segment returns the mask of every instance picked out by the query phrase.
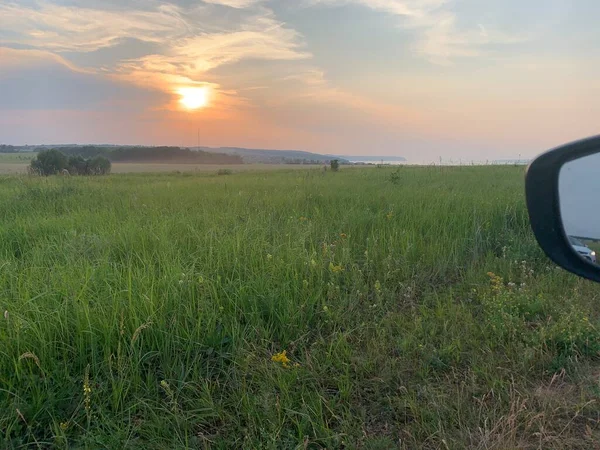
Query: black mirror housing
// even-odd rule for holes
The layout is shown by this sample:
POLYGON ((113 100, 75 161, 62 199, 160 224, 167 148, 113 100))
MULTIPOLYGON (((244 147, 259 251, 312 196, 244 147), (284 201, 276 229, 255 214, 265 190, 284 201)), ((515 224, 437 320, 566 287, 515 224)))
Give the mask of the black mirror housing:
MULTIPOLYGON (((539 156, 531 162, 527 170, 525 187, 526 193, 526 201, 532 229, 539 244, 550 259, 560 266, 573 273, 590 280, 600 282, 600 267, 580 256, 573 248, 570 242, 570 237, 565 231, 561 214, 559 190, 559 178, 562 168, 568 163, 589 156, 600 153, 600 135, 567 144, 553 149, 539 156)), ((600 194, 597 201, 600 209, 600 194)), ((600 172, 598 178, 600 185, 600 172)))

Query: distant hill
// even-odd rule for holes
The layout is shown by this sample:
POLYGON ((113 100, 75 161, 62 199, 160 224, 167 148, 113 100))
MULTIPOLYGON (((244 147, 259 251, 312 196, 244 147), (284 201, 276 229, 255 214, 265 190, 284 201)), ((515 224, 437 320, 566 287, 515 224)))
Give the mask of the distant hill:
POLYGON ((100 154, 105 156, 114 162, 140 162, 147 161, 166 162, 232 164, 245 163, 288 164, 329 164, 330 160, 337 159, 342 164, 350 164, 349 160, 345 157, 334 155, 321 154, 297 150, 284 150, 254 149, 234 147, 220 147, 216 148, 208 147, 174 147, 124 146, 108 144, 88 145, 63 144, 55 145, 0 146, 0 153, 17 152, 33 152, 51 148, 56 148, 66 154, 78 154, 85 157, 90 157, 100 154))
POLYGON ((237 155, 243 158, 244 162, 249 163, 287 164, 324 164, 328 163, 333 159, 338 159, 342 165, 350 162, 344 157, 313 153, 305 151, 293 150, 278 150, 254 149, 231 147, 221 147, 217 148, 205 147, 200 147, 201 152, 202 151, 232 155, 237 155))
POLYGON ((371 162, 376 163, 381 161, 394 162, 404 162, 407 160, 403 157, 399 156, 343 156, 341 157, 352 161, 371 162))

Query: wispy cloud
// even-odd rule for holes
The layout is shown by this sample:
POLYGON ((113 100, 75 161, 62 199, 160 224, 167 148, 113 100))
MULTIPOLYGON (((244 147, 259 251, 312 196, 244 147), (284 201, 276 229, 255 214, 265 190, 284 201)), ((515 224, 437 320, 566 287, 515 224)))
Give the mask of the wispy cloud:
POLYGON ((310 4, 338 5, 349 4, 360 5, 378 11, 384 12, 398 17, 400 26, 414 31, 417 35, 414 51, 434 63, 444 65, 450 64, 457 58, 480 56, 485 52, 486 46, 518 43, 528 39, 522 35, 512 35, 482 24, 478 24, 471 28, 458 27, 457 15, 453 10, 457 0, 308 0, 310 4))
POLYGON ((233 8, 245 8, 261 3, 265 2, 267 0, 204 0, 206 3, 215 4, 232 7, 233 8))
POLYGON ((491 45, 506 45, 522 43, 528 39, 525 35, 513 35, 494 29, 489 30, 484 25, 478 24, 476 28, 463 30, 458 27, 455 14, 447 12, 439 15, 435 23, 425 27, 421 38, 415 46, 416 51, 424 55, 432 62, 444 65, 449 64, 456 58, 473 57, 482 56, 491 45))
POLYGON ((249 22, 241 25, 239 31, 194 35, 181 39, 160 54, 154 54, 133 60, 125 61, 118 65, 117 70, 121 75, 130 75, 148 80, 161 74, 167 77, 178 77, 182 81, 200 81, 207 72, 221 65, 234 63, 244 59, 281 60, 296 60, 308 58, 310 54, 304 50, 300 35, 292 29, 288 29, 270 15, 253 16, 249 22))
POLYGON ((421 19, 427 19, 428 14, 439 9, 451 0, 308 0, 313 4, 319 4, 340 5, 350 3, 359 4, 377 10, 400 16, 411 17, 421 19))
POLYGON ((48 1, 40 0, 33 6, 24 6, 14 2, 0 3, 0 15, 2 22, 0 29, 0 44, 9 44, 14 43, 54 51, 72 51, 87 52, 114 45, 121 38, 134 37, 140 40, 159 43, 183 37, 189 32, 189 25, 180 8, 174 5, 159 5, 151 10, 142 10, 130 9, 125 13, 119 10, 101 9, 59 5, 48 1))
POLYGON ((48 51, 32 49, 16 49, 4 47, 0 47, 0 60, 2 63, 0 66, 0 73, 8 71, 34 68, 41 65, 46 65, 47 63, 60 65, 74 72, 83 73, 93 73, 93 71, 80 68, 71 63, 63 57, 54 53, 48 51))

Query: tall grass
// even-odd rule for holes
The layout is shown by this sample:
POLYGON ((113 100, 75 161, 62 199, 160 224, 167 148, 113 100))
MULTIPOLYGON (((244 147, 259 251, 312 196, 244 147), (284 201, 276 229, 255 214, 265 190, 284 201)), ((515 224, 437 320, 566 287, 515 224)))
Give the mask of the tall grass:
POLYGON ((553 267, 539 251, 529 230, 523 198, 523 168, 510 167, 414 168, 403 168, 392 183, 390 170, 304 171, 236 174, 225 177, 206 174, 118 175, 100 179, 4 177, 0 179, 0 289, 0 365, 0 426, 3 447, 114 448, 515 448, 587 448, 597 436, 598 386, 591 376, 598 350, 598 288, 553 267), (285 350, 290 363, 272 358, 285 350))

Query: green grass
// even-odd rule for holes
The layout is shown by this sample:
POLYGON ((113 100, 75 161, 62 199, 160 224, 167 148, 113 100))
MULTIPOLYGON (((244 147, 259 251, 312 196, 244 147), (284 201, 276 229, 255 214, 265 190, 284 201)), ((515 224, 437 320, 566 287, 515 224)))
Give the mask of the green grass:
POLYGON ((0 178, 0 309, 0 391, 1 448, 306 448, 430 449, 589 448, 599 439, 600 391, 596 361, 600 345, 598 287, 554 267, 540 252, 530 231, 523 196, 523 167, 422 168, 401 168, 393 183, 390 169, 283 171, 270 173, 117 175, 101 178, 12 176, 0 178), (285 349, 291 362, 285 366, 271 357, 285 349))
POLYGON ((30 152, 28 153, 0 153, 0 164, 17 164, 28 163, 38 154, 35 152, 30 152))

